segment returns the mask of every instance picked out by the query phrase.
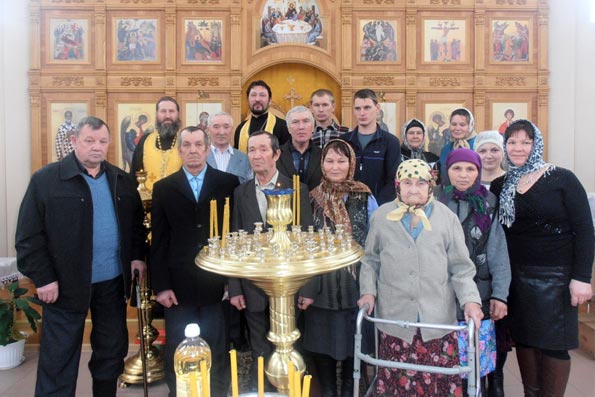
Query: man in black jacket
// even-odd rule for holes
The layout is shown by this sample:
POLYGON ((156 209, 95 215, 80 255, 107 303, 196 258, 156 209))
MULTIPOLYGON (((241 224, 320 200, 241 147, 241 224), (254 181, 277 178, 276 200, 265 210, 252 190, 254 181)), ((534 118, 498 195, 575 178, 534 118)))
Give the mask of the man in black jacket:
POLYGON ((210 147, 208 135, 198 127, 187 127, 180 132, 178 139, 178 152, 182 160, 182 169, 154 184, 152 200, 152 238, 150 264, 152 287, 157 296, 157 301, 165 307, 165 320, 167 340, 165 348, 165 373, 171 397, 176 396, 176 381, 173 364, 175 348, 184 338, 184 328, 189 323, 198 323, 201 329, 201 336, 210 346, 212 355, 211 386, 213 396, 226 396, 229 388, 227 364, 226 333, 222 301, 226 279, 197 267, 194 261, 197 254, 208 241, 210 229, 210 200, 217 200, 219 225, 223 225, 222 218, 225 197, 231 197, 239 181, 237 177, 210 167, 206 162, 210 147))
POLYGON ((90 309, 93 326, 90 340, 93 351, 89 365, 93 381, 93 396, 116 396, 117 377, 122 373, 128 348, 128 334, 126 324, 126 301, 132 273, 137 269, 141 277, 144 273, 145 235, 142 204, 133 180, 122 170, 105 161, 110 141, 109 127, 102 120, 91 116, 80 121, 71 139, 75 151, 58 163, 53 163, 34 173, 22 202, 19 214, 16 235, 17 262, 19 270, 34 282, 40 300, 44 302, 43 319, 35 395, 75 396, 75 392, 85 320, 90 309))

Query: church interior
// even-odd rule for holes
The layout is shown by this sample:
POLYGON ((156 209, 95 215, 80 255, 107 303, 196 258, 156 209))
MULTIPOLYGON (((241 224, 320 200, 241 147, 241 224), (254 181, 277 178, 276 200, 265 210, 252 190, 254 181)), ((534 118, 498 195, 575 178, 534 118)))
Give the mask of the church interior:
MULTIPOLYGON (((506 113, 514 108, 514 118, 532 120, 544 134, 546 161, 573 171, 595 203, 595 138, 592 115, 595 104, 595 80, 592 67, 595 62, 595 0, 50 0, 0 1, 0 6, 0 238, 0 258, 15 258, 15 232, 19 207, 32 173, 58 159, 56 134, 67 116, 75 122, 91 114, 106 121, 112 133, 108 161, 129 172, 133 155, 124 138, 128 132, 139 138, 155 128, 155 101, 166 94, 179 101, 182 126, 199 125, 203 113, 229 112, 236 126, 250 115, 245 90, 254 80, 266 80, 273 92, 270 110, 281 118, 296 105, 308 106, 311 93, 323 87, 336 96, 336 121, 350 128, 356 125, 352 107, 354 92, 368 87, 377 93, 387 129, 401 140, 401 124, 414 117, 440 132, 450 112, 459 106, 473 110, 476 131, 497 130, 506 122, 506 113)), ((580 348, 572 352, 573 365, 566 396, 595 396, 595 309, 587 303, 580 308, 580 348)), ((26 341, 25 363, 14 369, 0 371, 0 395, 10 397, 33 395, 36 355, 39 348, 39 334, 34 334, 26 341)), ((506 368, 506 396, 521 396, 523 390, 517 363, 511 359, 506 368)), ((90 382, 85 360, 89 355, 87 326, 79 377, 80 391, 90 382)), ((136 351, 137 310, 128 309, 131 355, 136 351)), ((162 382, 150 387, 150 395, 166 395, 167 387, 162 382)), ((118 391, 118 395, 142 395, 142 389, 137 385, 118 391)), ((155 319, 154 326, 163 330, 163 319, 155 319)))

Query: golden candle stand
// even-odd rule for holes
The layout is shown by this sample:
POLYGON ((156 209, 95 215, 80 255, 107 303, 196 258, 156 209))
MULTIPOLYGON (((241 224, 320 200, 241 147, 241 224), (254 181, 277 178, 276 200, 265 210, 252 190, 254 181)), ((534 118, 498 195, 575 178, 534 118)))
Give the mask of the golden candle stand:
POLYGON ((301 231, 301 226, 293 226, 291 232, 286 229, 292 220, 291 199, 292 189, 265 190, 268 203, 267 221, 274 227, 264 234, 261 223, 256 223, 254 233, 250 235, 244 231, 230 233, 223 245, 218 237, 210 238, 208 247, 203 248, 196 258, 196 264, 204 270, 231 277, 245 278, 250 280, 268 295, 270 311, 270 330, 267 337, 276 347, 266 366, 265 372, 270 382, 282 393, 288 393, 288 361, 292 361, 298 371, 303 374, 305 370, 305 363, 300 354, 293 349, 293 344, 299 339, 300 334, 295 325, 295 306, 294 295, 311 277, 339 269, 358 262, 363 255, 363 250, 344 229, 342 225, 337 225, 335 235, 327 227, 316 233, 312 226, 306 231, 301 231))
MULTIPOLYGON (((140 306, 138 320, 142 326, 142 333, 136 337, 143 339, 139 352, 126 360, 123 374, 119 376, 120 382, 120 387, 124 388, 129 384, 140 384, 144 382, 143 377, 143 369, 142 356, 144 353, 146 370, 146 379, 147 383, 153 383, 165 378, 163 359, 159 351, 153 344, 159 335, 158 330, 151 324, 153 319, 152 312, 153 305, 151 289, 149 282, 149 274, 147 270, 141 282, 140 289, 141 301, 136 303, 140 306), (144 345, 144 352, 142 348, 144 345)), ((151 237, 150 234, 151 223, 150 214, 152 198, 152 193, 145 186, 147 172, 141 171, 136 173, 139 184, 138 189, 142 201, 145 216, 143 224, 147 228, 148 234, 147 238, 150 244, 151 237)))

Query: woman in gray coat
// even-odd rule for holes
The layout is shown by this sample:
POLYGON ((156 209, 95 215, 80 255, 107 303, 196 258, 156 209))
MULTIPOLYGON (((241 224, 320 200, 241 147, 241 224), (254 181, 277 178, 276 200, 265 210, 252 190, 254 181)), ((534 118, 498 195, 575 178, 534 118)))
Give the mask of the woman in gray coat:
MULTIPOLYGON (((397 199, 380 207, 372 216, 361 269, 359 307, 369 304, 369 314, 375 309, 377 318, 443 324, 456 324, 455 301, 459 301, 466 320, 473 319, 478 326, 483 316, 480 295, 474 281, 475 267, 469 256, 460 222, 456 216, 443 204, 432 199, 434 178, 428 164, 420 159, 402 162, 398 168, 396 185, 397 199)), ((379 358, 394 361, 405 361, 417 364, 450 367, 459 364, 457 334, 446 330, 404 328, 379 323, 379 358)), ((381 396, 410 395, 420 394, 438 396, 462 395, 460 377, 399 370, 379 370, 375 394, 381 396)))

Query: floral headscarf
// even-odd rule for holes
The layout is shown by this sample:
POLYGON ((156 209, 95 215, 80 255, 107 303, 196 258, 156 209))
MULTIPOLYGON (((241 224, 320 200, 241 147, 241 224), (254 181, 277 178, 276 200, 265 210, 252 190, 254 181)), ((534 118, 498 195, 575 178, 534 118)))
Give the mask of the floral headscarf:
POLYGON ((397 197, 395 201, 397 208, 387 214, 387 219, 393 221, 400 221, 406 213, 411 213, 418 216, 421 220, 425 230, 429 231, 433 230, 424 209, 427 205, 432 202, 433 198, 432 192, 435 182, 435 178, 432 170, 428 163, 422 160, 416 159, 410 159, 401 163, 397 169, 396 184, 397 197), (400 182, 406 179, 420 179, 429 182, 429 190, 428 201, 421 205, 410 205, 402 202, 400 194, 400 182))
POLYGON ((371 194, 369 187, 363 183, 354 180, 356 161, 355 153, 350 145, 345 141, 338 139, 333 139, 327 143, 323 149, 321 159, 322 177, 321 184, 315 188, 310 192, 310 196, 323 210, 324 215, 330 219, 335 224, 344 224, 346 231, 351 232, 351 222, 345 205, 344 198, 346 194, 353 192, 366 193, 371 194), (327 178, 324 167, 324 161, 328 153, 331 149, 336 151, 340 145, 346 148, 349 154, 349 169, 347 177, 343 182, 332 182, 327 178))
MULTIPOLYGON (((539 170, 546 165, 548 167, 544 174, 546 177, 549 172, 555 168, 553 165, 546 163, 543 159, 544 144, 542 134, 535 124, 528 120, 521 119, 513 122, 507 129, 513 128, 517 129, 521 123, 524 131, 527 128, 532 128, 532 131, 527 131, 528 135, 533 131, 533 144, 532 149, 526 162, 521 166, 514 166, 510 160, 507 149, 505 155, 510 168, 508 172, 505 174, 503 186, 499 198, 500 205, 499 212, 499 219, 501 223, 509 227, 515 222, 515 205, 514 201, 519 182, 522 176, 539 170)), ((507 138, 505 133, 504 147, 510 137, 507 138)))
POLYGON ((475 133, 474 129, 475 125, 474 121, 474 117, 472 113, 469 109, 462 107, 458 108, 454 109, 450 116, 449 121, 456 115, 458 115, 454 113, 462 111, 467 114, 465 115, 468 119, 469 131, 467 135, 461 139, 454 139, 450 133, 450 139, 453 143, 453 149, 464 148, 470 149, 470 146, 468 140, 475 136, 475 133))
POLYGON ((491 219, 488 210, 489 205, 487 201, 488 193, 487 189, 481 183, 481 160, 478 154, 473 150, 461 148, 451 151, 447 157, 446 166, 447 171, 453 164, 460 162, 465 162, 473 164, 478 170, 478 174, 476 179, 471 187, 465 191, 459 191, 451 182, 447 172, 444 178, 444 188, 440 196, 440 201, 446 205, 451 200, 468 202, 471 211, 473 215, 473 221, 483 233, 487 232, 491 225, 491 219))

